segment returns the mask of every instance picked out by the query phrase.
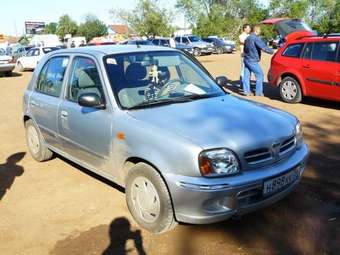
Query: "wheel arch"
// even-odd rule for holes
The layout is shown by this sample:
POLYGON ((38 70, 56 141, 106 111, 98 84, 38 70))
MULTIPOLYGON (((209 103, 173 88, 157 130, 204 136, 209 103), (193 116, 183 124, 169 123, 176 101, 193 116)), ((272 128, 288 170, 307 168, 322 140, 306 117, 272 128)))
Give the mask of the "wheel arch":
POLYGON ((123 167, 124 175, 124 188, 126 188, 125 186, 127 174, 128 170, 139 163, 144 163, 150 166, 156 170, 154 171, 157 171, 162 179, 168 191, 170 197, 171 203, 172 206, 175 219, 177 220, 176 213, 173 200, 172 195, 170 191, 169 186, 161 171, 160 171, 158 167, 149 161, 145 159, 138 157, 130 157, 126 159, 123 167))

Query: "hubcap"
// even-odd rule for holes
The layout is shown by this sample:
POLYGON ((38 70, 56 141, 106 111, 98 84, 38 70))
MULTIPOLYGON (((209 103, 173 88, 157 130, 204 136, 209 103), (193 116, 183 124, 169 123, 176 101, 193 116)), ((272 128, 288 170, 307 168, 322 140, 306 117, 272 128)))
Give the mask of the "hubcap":
POLYGON ((283 97, 289 100, 291 100, 295 98, 297 94, 297 88, 295 83, 291 81, 286 81, 282 84, 282 88, 281 89, 283 97))
POLYGON ((131 190, 132 198, 133 205, 136 211, 142 219, 146 222, 151 223, 156 221, 160 213, 160 201, 158 193, 156 189, 152 183, 145 177, 139 176, 132 182, 132 186, 131 190))
POLYGON ((39 152, 40 146, 39 138, 38 134, 36 130, 33 126, 29 126, 27 131, 28 145, 31 150, 33 154, 37 154, 39 152))

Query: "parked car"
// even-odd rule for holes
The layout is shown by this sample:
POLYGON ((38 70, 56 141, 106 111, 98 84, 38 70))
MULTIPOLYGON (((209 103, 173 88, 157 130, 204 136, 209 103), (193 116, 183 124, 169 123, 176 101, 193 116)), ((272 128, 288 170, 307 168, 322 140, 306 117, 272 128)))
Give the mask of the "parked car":
POLYGON ((290 41, 273 56, 270 69, 268 75, 268 79, 271 85, 279 89, 282 100, 291 103, 297 103, 301 101, 304 96, 308 96, 331 100, 340 101, 340 54, 339 52, 340 36, 326 36, 322 37, 316 36, 304 37, 290 41))
POLYGON ((6 76, 11 76, 12 74, 12 72, 15 67, 15 62, 13 62, 13 60, 12 56, 10 56, 6 55, 6 51, 4 49, 0 48, 0 73, 4 74, 6 76))
POLYGON ((61 49, 58 47, 40 47, 38 48, 31 48, 26 54, 26 55, 21 57, 17 59, 17 65, 19 70, 22 71, 27 70, 31 70, 35 69, 38 63, 42 58, 45 55, 53 51, 61 49))
POLYGON ((175 39, 176 42, 188 45, 192 47, 193 47, 193 55, 195 56, 199 56, 202 54, 207 54, 209 55, 213 53, 214 51, 214 46, 212 43, 204 42, 200 37, 193 35, 186 35, 182 36, 176 36, 175 39))
POLYGON ((171 38, 157 38, 152 40, 152 44, 158 46, 171 47, 172 43, 171 44, 170 40, 173 40, 173 43, 175 47, 172 48, 175 48, 179 50, 182 50, 191 54, 193 54, 193 47, 185 44, 179 43, 175 41, 171 38))
POLYGON ((177 221, 199 224, 217 222, 265 207, 283 198, 297 186, 304 170, 308 154, 308 148, 303 139, 299 121, 289 113, 235 96, 224 91, 222 87, 227 81, 226 77, 213 78, 196 59, 178 50, 164 47, 120 45, 113 47, 91 47, 62 50, 53 52, 40 61, 24 94, 23 120, 25 125, 28 149, 34 159, 41 161, 49 160, 54 152, 124 187, 128 207, 133 217, 140 226, 152 232, 158 233, 173 229, 177 221))
POLYGON ((115 45, 118 43, 112 42, 91 42, 93 43, 89 43, 85 46, 102 46, 111 45, 115 45))
POLYGON ((218 38, 213 37, 209 37, 207 38, 203 38, 203 41, 210 43, 212 43, 214 46, 214 52, 218 54, 228 53, 232 53, 234 49, 234 47, 225 43, 224 41, 218 38))

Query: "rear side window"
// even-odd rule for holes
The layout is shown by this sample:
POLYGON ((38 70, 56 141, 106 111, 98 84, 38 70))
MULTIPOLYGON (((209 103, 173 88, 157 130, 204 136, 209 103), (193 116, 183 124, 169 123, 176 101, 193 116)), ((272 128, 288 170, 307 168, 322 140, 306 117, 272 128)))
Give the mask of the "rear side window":
POLYGON ((303 43, 298 43, 300 44, 292 44, 288 46, 285 50, 282 55, 288 57, 292 57, 299 58, 303 47, 303 43))
POLYGON ((303 56, 304 59, 311 59, 313 44, 311 43, 307 43, 304 49, 303 56))
POLYGON ((95 63, 92 59, 84 57, 75 57, 72 66, 71 75, 70 79, 68 83, 67 99, 71 101, 77 102, 80 95, 88 93, 93 93, 97 94, 100 98, 104 99, 102 92, 102 88, 99 74, 95 63))
POLYGON ((312 58, 313 60, 326 61, 336 61, 336 55, 338 42, 321 42, 319 43, 314 43, 314 45, 312 53, 312 58))
POLYGON ((180 37, 176 37, 175 40, 176 42, 180 43, 181 42, 180 37))
POLYGON ((185 37, 182 38, 182 43, 189 43, 189 40, 185 37))
POLYGON ((159 39, 155 39, 151 42, 155 45, 159 45, 159 39))
POLYGON ((37 91, 41 93, 56 97, 59 97, 62 89, 62 86, 65 73, 68 64, 69 58, 67 57, 55 57, 53 58, 52 58, 47 62, 39 75, 36 90, 37 91))

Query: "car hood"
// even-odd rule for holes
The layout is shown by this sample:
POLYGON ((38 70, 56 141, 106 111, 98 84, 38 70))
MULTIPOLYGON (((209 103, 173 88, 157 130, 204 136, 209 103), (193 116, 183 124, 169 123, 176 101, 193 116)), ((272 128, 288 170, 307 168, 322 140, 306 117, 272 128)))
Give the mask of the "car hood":
POLYGON ((297 121, 295 117, 283 111, 261 104, 242 99, 231 95, 230 95, 197 100, 185 103, 180 103, 137 110, 129 111, 130 115, 138 120, 146 122, 158 128, 156 132, 169 131, 186 138, 196 145, 200 146, 204 149, 227 147, 235 151, 243 151, 253 149, 273 143, 291 136, 294 134, 295 126, 297 121))

